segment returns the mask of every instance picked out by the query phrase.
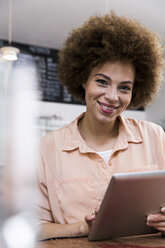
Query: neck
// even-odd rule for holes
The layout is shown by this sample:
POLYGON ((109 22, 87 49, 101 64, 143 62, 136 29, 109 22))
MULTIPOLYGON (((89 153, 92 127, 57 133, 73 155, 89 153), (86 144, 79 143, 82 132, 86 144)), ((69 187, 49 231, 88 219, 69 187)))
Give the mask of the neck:
POLYGON ((86 113, 83 119, 80 120, 78 126, 79 126, 79 130, 82 137, 88 145, 89 146, 94 149, 98 151, 100 150, 101 151, 105 149, 111 149, 113 146, 115 141, 118 134, 118 119, 115 120, 110 123, 106 124, 100 123, 94 120, 86 113))

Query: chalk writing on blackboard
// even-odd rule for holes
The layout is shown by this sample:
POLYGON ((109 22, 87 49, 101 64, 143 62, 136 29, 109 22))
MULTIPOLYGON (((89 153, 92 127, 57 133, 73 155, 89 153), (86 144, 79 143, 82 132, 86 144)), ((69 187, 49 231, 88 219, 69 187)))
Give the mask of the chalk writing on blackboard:
MULTIPOLYGON (((53 102, 66 103, 77 104, 81 104, 80 102, 76 101, 70 93, 68 93, 67 89, 61 84, 58 78, 57 72, 58 58, 58 50, 50 48, 36 46, 13 42, 12 45, 20 49, 20 53, 16 62, 14 62, 14 66, 18 66, 20 64, 24 64, 33 62, 35 65, 37 69, 38 76, 39 82, 39 90, 41 93, 41 100, 44 101, 53 102)), ((6 45, 8 45, 8 42, 4 40, 0 40, 0 47, 6 45)))

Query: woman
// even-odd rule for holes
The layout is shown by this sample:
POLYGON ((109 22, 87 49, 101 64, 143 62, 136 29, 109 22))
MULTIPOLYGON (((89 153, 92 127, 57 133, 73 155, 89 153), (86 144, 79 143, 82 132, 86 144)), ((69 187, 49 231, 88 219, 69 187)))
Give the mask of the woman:
MULTIPOLYGON (((92 17, 81 27, 71 33, 59 55, 59 78, 73 96, 86 103, 86 113, 82 114, 69 125, 59 130, 50 133, 41 140, 41 161, 38 173, 38 181, 41 198, 40 209, 40 218, 42 227, 40 239, 45 239, 59 237, 87 236, 96 214, 91 214, 93 210, 98 209, 113 173, 118 172, 126 172, 160 170, 165 169, 165 134, 161 127, 153 123, 124 118, 121 114, 124 110, 146 106, 154 97, 161 83, 163 64, 163 50, 159 39, 156 34, 144 27, 139 23, 124 17, 119 17, 112 13, 103 17, 97 16, 92 17)), ((148 216, 146 224, 152 226, 161 232, 165 232, 165 211, 163 207, 160 213, 148 216)))

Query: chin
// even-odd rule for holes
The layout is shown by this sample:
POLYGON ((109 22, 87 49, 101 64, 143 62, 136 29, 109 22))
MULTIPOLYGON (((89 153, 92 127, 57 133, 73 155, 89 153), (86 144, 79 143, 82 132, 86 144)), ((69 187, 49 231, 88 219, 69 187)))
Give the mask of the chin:
POLYGON ((114 116, 110 117, 111 116, 106 117, 102 116, 103 117, 98 118, 98 121, 103 124, 108 124, 115 120, 117 117, 118 116, 114 116))

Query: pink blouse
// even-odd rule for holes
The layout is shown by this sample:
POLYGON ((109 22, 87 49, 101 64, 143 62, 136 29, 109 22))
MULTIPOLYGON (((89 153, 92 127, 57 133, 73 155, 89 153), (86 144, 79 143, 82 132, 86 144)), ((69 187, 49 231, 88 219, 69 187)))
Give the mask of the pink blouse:
POLYGON ((39 221, 44 222, 69 223, 73 223, 84 220, 85 216, 92 213, 93 210, 100 205, 109 182, 113 173, 146 171, 159 170, 165 170, 165 133, 161 127, 153 123, 145 121, 138 121, 119 116, 120 123, 119 128, 119 135, 116 142, 111 156, 107 165, 97 153, 87 146, 80 134, 77 126, 78 120, 85 114, 82 114, 70 124, 58 130, 49 133, 41 139, 40 156, 41 162, 38 167, 37 174, 39 190, 40 200, 37 204, 39 208, 39 221))

